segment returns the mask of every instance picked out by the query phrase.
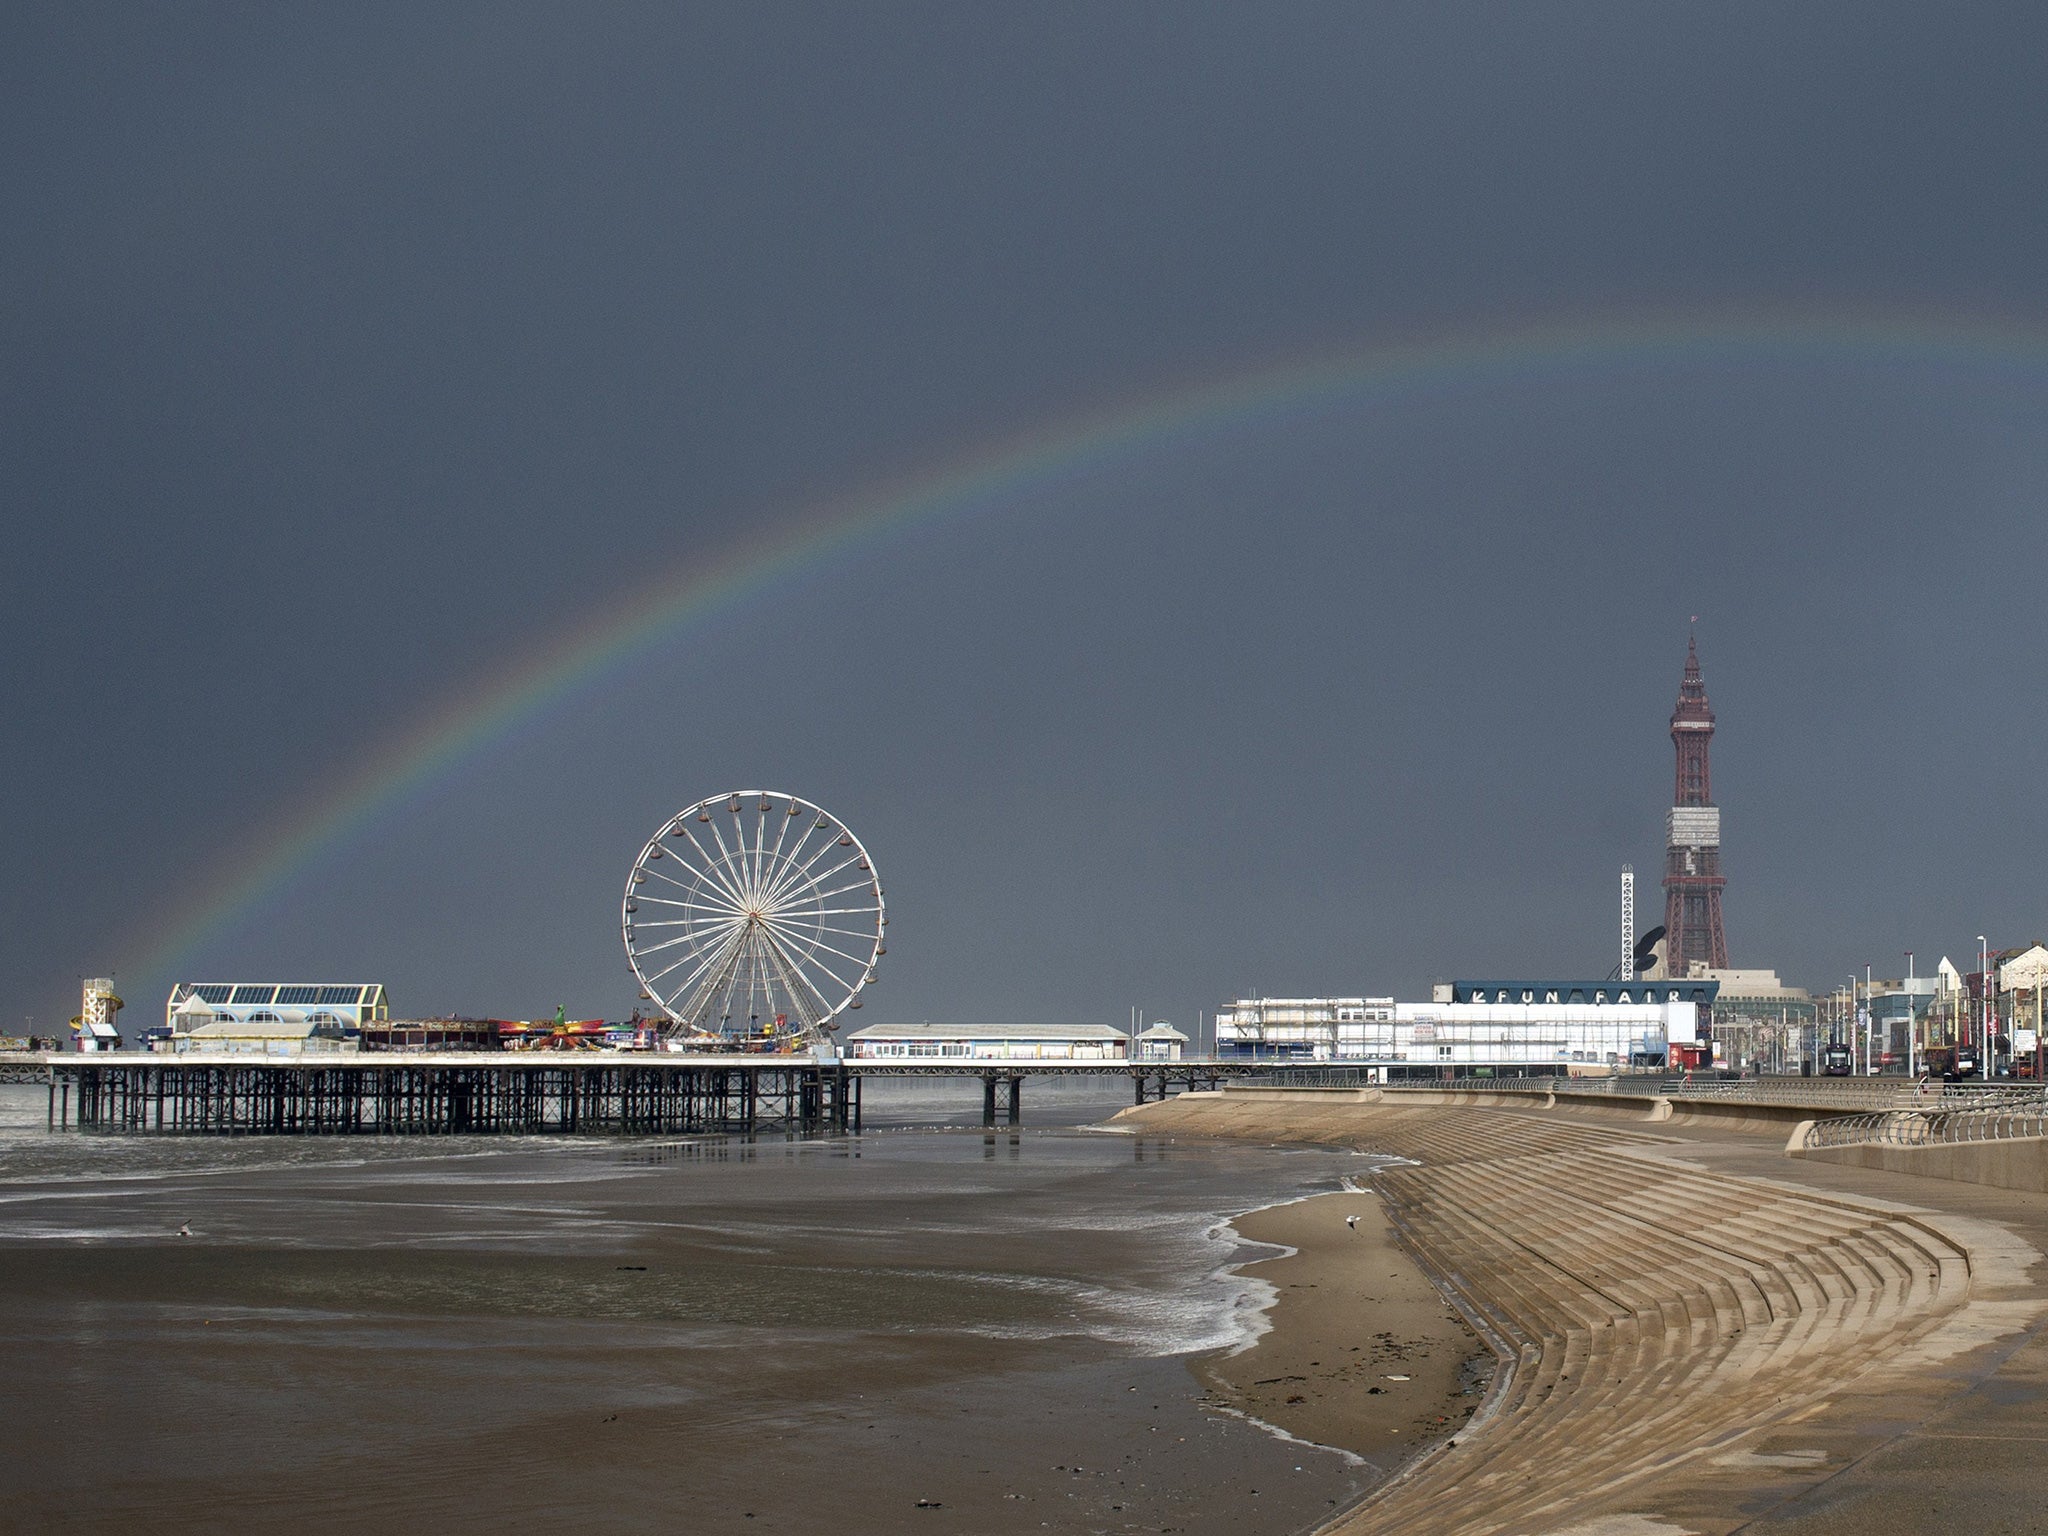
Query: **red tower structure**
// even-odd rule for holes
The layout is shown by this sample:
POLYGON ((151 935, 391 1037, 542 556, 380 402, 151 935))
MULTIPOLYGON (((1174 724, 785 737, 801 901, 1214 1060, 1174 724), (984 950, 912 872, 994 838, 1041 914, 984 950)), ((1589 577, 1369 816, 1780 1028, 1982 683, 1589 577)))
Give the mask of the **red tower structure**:
POLYGON ((1694 962, 1724 969, 1728 963, 1722 916, 1719 811, 1711 796, 1710 743, 1716 725, 1702 679, 1695 638, 1691 636, 1677 705, 1669 723, 1676 754, 1674 800, 1667 822, 1665 969, 1669 976, 1683 976, 1694 962))

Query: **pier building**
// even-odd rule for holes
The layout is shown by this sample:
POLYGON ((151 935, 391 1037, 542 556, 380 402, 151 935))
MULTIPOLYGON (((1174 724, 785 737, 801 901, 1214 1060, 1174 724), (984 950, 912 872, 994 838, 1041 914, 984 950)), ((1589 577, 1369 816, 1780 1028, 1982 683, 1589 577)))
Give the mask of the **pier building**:
POLYGON ((919 1024, 871 1026, 845 1037, 844 1050, 848 1060, 929 1059, 1056 1061, 1118 1061, 1130 1058, 1128 1034, 1105 1024, 919 1024))
POLYGON ((160 1050, 258 1052, 269 1054, 338 1049, 356 1042, 364 1026, 390 1019, 389 997, 381 983, 180 983, 173 987, 167 1002, 165 1026, 150 1029, 147 1043, 160 1050))
POLYGON ((1177 1061, 1183 1059, 1190 1038, 1166 1021, 1160 1021, 1143 1030, 1136 1038, 1133 1054, 1135 1059, 1177 1061))

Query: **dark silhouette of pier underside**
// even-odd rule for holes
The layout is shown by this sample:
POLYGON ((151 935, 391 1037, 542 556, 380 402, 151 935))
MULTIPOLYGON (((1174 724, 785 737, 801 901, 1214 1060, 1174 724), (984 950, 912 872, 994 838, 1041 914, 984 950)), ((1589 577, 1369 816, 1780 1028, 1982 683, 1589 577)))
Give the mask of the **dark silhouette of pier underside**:
POLYGON ((984 1125, 1021 1123, 1023 1081, 1050 1076, 1126 1077, 1139 1104, 1180 1091, 1216 1088, 1227 1078, 1270 1072, 1270 1064, 1198 1062, 993 1062, 899 1063, 655 1056, 629 1057, 591 1053, 477 1057, 347 1056, 325 1060, 58 1059, 48 1060, 51 1128, 107 1132, 295 1135, 658 1134, 779 1132, 807 1134, 861 1130, 863 1081, 871 1077, 980 1079, 984 1125))

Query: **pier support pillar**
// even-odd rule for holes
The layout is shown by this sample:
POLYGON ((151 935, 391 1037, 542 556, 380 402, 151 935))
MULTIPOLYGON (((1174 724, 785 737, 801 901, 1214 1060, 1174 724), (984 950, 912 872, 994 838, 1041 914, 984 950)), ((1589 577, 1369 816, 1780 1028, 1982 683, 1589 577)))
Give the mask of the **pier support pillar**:
POLYGON ((1021 1122, 1021 1095, 1022 1077, 1012 1076, 1008 1083, 1008 1124, 1014 1128, 1021 1122))
POLYGON ((991 1074, 983 1077, 984 1094, 983 1111, 983 1126, 992 1127, 996 1122, 996 1078, 991 1074))

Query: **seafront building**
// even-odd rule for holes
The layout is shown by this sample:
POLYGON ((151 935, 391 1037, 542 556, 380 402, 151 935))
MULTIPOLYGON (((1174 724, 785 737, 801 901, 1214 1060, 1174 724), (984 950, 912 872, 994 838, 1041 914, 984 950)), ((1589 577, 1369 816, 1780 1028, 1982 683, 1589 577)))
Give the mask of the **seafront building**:
POLYGON ((1401 1003, 1391 998, 1242 998, 1216 1012, 1216 1053, 1223 1059, 1350 1061, 1387 1069, 1392 1076, 1520 1069, 1564 1070, 1666 1064, 1674 1045, 1697 1046, 1718 984, 1705 979, 1659 982, 1566 981, 1457 981, 1439 986, 1430 1002, 1401 1003))

